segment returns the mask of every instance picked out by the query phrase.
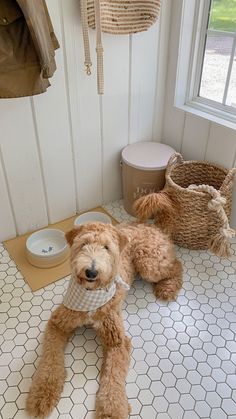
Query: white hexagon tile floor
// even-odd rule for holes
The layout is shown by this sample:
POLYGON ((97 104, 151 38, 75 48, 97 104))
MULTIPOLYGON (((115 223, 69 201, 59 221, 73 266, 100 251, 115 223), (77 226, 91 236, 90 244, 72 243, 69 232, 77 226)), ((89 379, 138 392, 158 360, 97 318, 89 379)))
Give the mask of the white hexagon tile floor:
MULTIPOLYGON (((127 392, 132 408, 131 419, 191 419, 204 418, 219 419, 236 419, 236 274, 236 240, 232 246, 234 253, 230 260, 218 258, 207 252, 176 249, 184 265, 184 285, 176 301, 166 304, 155 300, 150 285, 139 280, 135 282, 127 297, 123 312, 127 332, 132 338, 133 348, 131 365, 127 380, 127 392)), ((42 334, 52 309, 60 303, 68 278, 63 279, 39 291, 32 293, 8 255, 4 247, 0 245, 0 342, 1 346, 0 365, 0 417, 4 419, 27 419, 24 409, 25 398, 41 351, 42 334)), ((66 348, 66 359, 67 375, 65 387, 60 402, 49 419, 90 419, 94 418, 94 405, 99 376, 102 354, 101 346, 92 329, 85 328, 78 330, 66 348)), ((107 210, 120 221, 129 219, 122 207, 122 201, 106 205, 107 210)))

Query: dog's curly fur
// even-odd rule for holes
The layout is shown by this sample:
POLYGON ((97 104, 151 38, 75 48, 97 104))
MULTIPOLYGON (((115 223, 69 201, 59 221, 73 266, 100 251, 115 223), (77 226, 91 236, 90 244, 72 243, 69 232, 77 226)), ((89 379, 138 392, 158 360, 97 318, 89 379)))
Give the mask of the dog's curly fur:
MULTIPOLYGON (((100 379, 100 387, 97 395, 96 408, 96 419, 127 419, 129 415, 129 406, 125 390, 125 378, 129 367, 131 347, 130 340, 125 334, 121 311, 122 303, 125 297, 126 291, 118 284, 114 297, 107 303, 94 312, 88 312, 74 311, 67 308, 62 304, 53 312, 46 328, 43 344, 43 353, 33 380, 26 404, 26 408, 29 414, 34 416, 45 417, 49 415, 59 400, 64 384, 65 377, 64 354, 65 346, 75 329, 86 324, 92 325, 99 334, 104 350, 104 357, 100 379)), ((182 284, 182 266, 175 256, 172 245, 167 236, 154 227, 142 224, 130 224, 115 226, 99 223, 90 223, 71 230, 66 236, 71 248, 71 259, 72 271, 81 285, 94 289, 110 284, 118 272, 125 282, 131 285, 136 273, 152 283, 156 297, 166 300, 174 299, 182 284), (103 259, 101 263, 98 262, 98 276, 95 282, 87 282, 85 272, 91 251, 98 259, 103 259)))

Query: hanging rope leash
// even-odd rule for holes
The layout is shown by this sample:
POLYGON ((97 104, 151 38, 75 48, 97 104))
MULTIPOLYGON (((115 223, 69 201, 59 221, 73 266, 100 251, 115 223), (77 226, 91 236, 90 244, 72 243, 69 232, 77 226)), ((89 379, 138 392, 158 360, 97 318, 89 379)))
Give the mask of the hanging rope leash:
MULTIPOLYGON (((104 92, 104 78, 103 55, 102 35, 101 24, 101 19, 100 0, 94 0, 95 21, 96 35, 96 42, 97 64, 97 84, 98 94, 102 95, 104 92)), ((90 50, 89 32, 88 19, 87 0, 80 0, 81 8, 82 29, 83 35, 84 48, 85 62, 84 60, 86 74, 91 76, 91 68, 92 64, 90 50)))

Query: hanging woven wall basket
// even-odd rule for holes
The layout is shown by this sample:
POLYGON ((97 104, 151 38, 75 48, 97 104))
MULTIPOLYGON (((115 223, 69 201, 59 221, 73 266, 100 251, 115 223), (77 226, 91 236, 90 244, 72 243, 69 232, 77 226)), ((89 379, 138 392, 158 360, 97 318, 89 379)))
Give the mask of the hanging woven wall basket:
MULTIPOLYGON (((158 17, 160 8, 160 0, 127 0, 100 0, 101 26, 102 31, 111 34, 132 34, 147 30, 151 25, 155 23, 158 17)), ((87 6, 88 26, 95 29, 95 13, 94 0, 87 0, 87 6)))
POLYGON ((97 54, 97 67, 98 89, 98 94, 104 94, 103 61, 102 32, 117 35, 133 34, 138 32, 145 31, 156 22, 160 11, 161 0, 80 0, 81 8, 82 27, 83 33, 85 57, 85 65, 87 74, 90 75, 92 62, 91 63, 90 50, 88 28, 96 29, 97 39, 97 44, 96 48, 97 54))
POLYGON ((144 220, 152 216, 155 218, 157 225, 168 233, 171 233, 174 240, 178 245, 192 249, 208 249, 219 256, 224 256, 226 257, 230 255, 230 238, 235 235, 235 231, 229 227, 229 222, 231 211, 233 183, 236 168, 229 170, 205 161, 184 161, 182 156, 177 152, 170 158, 166 172, 166 183, 162 192, 148 195, 139 199, 135 204, 135 211, 138 218, 144 220))

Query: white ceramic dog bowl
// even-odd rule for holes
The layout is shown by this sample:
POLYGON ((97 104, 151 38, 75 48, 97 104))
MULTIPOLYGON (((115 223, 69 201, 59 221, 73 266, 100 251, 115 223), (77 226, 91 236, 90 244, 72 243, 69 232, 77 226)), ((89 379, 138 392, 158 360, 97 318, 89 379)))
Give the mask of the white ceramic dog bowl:
POLYGON ((75 219, 74 224, 76 226, 90 222, 100 222, 108 224, 110 224, 112 223, 111 219, 107 214, 100 212, 90 211, 92 212, 87 212, 83 214, 80 215, 75 219))
POLYGON ((48 268, 56 266, 60 264, 66 260, 69 255, 69 247, 66 241, 65 237, 64 232, 58 229, 44 229, 31 234, 28 238, 26 242, 26 253, 28 261, 33 265, 37 267, 44 268, 48 268))

